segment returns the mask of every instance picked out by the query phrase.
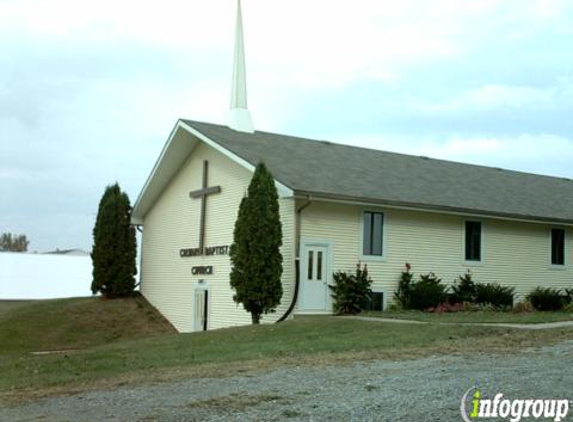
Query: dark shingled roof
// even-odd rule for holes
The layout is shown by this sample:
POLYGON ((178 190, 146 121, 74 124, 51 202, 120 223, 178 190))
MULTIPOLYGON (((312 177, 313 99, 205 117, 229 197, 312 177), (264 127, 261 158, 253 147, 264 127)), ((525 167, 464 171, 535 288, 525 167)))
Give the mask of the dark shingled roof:
POLYGON ((352 200, 418 208, 557 222, 573 223, 573 180, 506 170, 362 148, 263 132, 251 134, 235 131, 219 125, 183 120, 187 124, 230 151, 254 165, 262 161, 268 166, 276 179, 299 194, 325 198, 352 200))

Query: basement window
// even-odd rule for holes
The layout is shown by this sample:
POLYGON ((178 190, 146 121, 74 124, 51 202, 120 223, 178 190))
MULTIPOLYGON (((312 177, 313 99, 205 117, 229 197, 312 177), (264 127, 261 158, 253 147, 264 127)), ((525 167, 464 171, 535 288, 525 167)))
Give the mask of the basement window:
POLYGON ((482 223, 477 221, 465 221, 465 261, 474 261, 478 262, 481 261, 482 228, 482 223))
POLYGON ((371 300, 365 303, 364 308, 365 311, 383 311, 383 304, 384 296, 383 292, 372 292, 371 300))
POLYGON ((371 212, 364 212, 363 219, 363 255, 378 256, 383 256, 383 231, 384 217, 383 213, 371 212))
POLYGON ((551 265, 564 265, 565 263, 564 259, 565 251, 565 229, 551 229, 551 265))

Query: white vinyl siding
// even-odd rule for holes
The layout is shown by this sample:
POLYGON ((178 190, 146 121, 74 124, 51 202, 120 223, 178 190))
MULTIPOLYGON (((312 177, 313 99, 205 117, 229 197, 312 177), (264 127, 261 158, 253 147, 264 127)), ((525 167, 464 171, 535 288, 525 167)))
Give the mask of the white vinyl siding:
POLYGON ((481 264, 477 266, 465 261, 464 217, 426 212, 380 209, 384 214, 384 260, 362 255, 362 220, 364 207, 315 201, 302 212, 301 232, 303 237, 324 239, 333 242, 333 271, 342 270, 353 272, 359 261, 366 264, 374 282, 372 290, 384 292, 385 307, 392 300, 400 274, 406 262, 410 263, 416 276, 433 271, 449 285, 469 268, 478 282, 493 282, 516 286, 517 294, 522 297, 538 285, 560 288, 573 288, 573 266, 569 265, 571 229, 565 231, 565 271, 553 271, 549 264, 550 250, 549 228, 546 224, 524 223, 480 218, 482 229, 481 264))
MULTIPOLYGON (((144 219, 142 274, 141 292, 180 332, 194 331, 194 295, 201 279, 205 281, 204 286, 209 289, 209 315, 208 328, 211 329, 251 323, 250 315, 232 300, 233 292, 229 285, 230 261, 228 255, 220 255, 180 258, 179 251, 183 248, 196 248, 198 244, 201 199, 189 199, 189 192, 200 188, 202 182, 203 160, 209 160, 208 186, 221 185, 221 193, 208 195, 206 209, 205 246, 230 245, 239 204, 247 189, 252 173, 209 146, 200 142, 185 163, 164 190, 144 219), (213 275, 195 276, 191 274, 192 266, 213 265, 213 275)), ((276 314, 271 314, 263 318, 263 322, 273 321, 280 317, 290 302, 294 275, 293 260, 293 237, 294 199, 280 199, 280 208, 283 231, 283 287, 284 291, 283 300, 276 314)))

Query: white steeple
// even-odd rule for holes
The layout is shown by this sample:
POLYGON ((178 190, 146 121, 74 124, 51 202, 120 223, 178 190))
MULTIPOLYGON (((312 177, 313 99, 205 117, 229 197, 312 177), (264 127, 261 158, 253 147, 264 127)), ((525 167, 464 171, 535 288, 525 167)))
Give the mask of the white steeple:
POLYGON ((245 61, 241 5, 241 0, 238 0, 235 41, 234 60, 232 85, 231 100, 228 122, 228 126, 232 129, 244 132, 253 133, 254 129, 250 113, 247 108, 246 68, 245 61))

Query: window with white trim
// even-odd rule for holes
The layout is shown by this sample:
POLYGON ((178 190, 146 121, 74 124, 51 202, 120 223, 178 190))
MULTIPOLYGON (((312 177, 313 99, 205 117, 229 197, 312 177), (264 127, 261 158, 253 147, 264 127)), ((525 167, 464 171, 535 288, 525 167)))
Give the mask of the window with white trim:
POLYGON ((363 215, 363 255, 368 256, 383 256, 383 245, 384 215, 383 213, 366 211, 363 215))
POLYGON ((551 265, 565 265, 565 229, 555 229, 551 229, 551 265))
POLYGON ((482 223, 478 221, 465 221, 465 261, 473 261, 477 262, 481 261, 482 228, 482 223))

